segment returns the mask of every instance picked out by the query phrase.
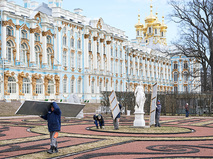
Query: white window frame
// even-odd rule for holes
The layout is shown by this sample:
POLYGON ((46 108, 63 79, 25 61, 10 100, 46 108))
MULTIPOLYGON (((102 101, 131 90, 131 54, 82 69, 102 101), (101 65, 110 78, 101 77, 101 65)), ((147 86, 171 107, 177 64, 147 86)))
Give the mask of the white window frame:
POLYGON ((8 80, 8 88, 7 92, 13 94, 17 93, 16 92, 16 81, 15 77, 9 77, 8 80))
POLYGON ((36 94, 42 94, 43 92, 43 83, 42 79, 36 79, 36 94))
POLYGON ((50 94, 54 94, 54 84, 53 80, 48 80, 48 93, 50 94))
POLYGON ((29 78, 23 78, 22 91, 22 93, 26 94, 30 94, 30 89, 31 83, 29 78))

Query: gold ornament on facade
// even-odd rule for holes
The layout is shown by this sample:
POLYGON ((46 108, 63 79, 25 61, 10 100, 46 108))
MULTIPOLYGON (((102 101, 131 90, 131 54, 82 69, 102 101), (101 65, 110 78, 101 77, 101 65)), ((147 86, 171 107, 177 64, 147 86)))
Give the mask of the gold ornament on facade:
POLYGON ((90 81, 91 77, 89 74, 89 85, 90 87, 90 83, 91 79, 90 81))
POLYGON ((88 39, 90 35, 88 34, 84 34, 84 39, 88 39))
POLYGON ((40 35, 41 31, 41 30, 39 26, 35 27, 37 28, 30 28, 30 33, 39 33, 40 35))
POLYGON ((13 48, 13 56, 14 64, 15 66, 16 58, 16 52, 17 52, 15 48, 13 48))
POLYGON ((4 26, 8 26, 15 27, 15 25, 12 20, 12 19, 7 20, 9 21, 2 21, 2 25, 4 26))
POLYGON ((55 75, 55 79, 56 91, 55 95, 59 95, 59 91, 60 81, 60 77, 57 75, 55 75))
POLYGON ((94 35, 93 40, 96 41, 97 41, 98 37, 95 37, 94 35))
POLYGON ((39 18, 39 24, 41 21, 41 13, 39 12, 34 16, 34 20, 35 19, 39 18))
POLYGON ((47 74, 49 75, 45 75, 44 80, 45 94, 45 96, 49 96, 50 94, 48 92, 48 84, 49 80, 52 80, 53 76, 54 75, 51 75, 47 74))
POLYGON ((103 43, 105 39, 100 39, 100 42, 103 43))
POLYGON ((99 29, 102 29, 101 18, 100 18, 97 23, 96 27, 99 29))
POLYGON ((17 31, 18 30, 19 30, 21 26, 19 25, 15 25, 17 31))
POLYGON ((46 35, 53 36, 54 36, 54 33, 53 35, 49 29, 48 31, 44 32, 46 31, 42 31, 42 36, 48 36, 46 35))
POLYGON ((11 75, 9 71, 9 70, 5 72, 4 73, 4 94, 6 95, 10 95, 10 93, 8 93, 8 78, 12 76, 11 75))
POLYGON ((112 88, 113 79, 111 76, 111 86, 112 88))
POLYGON ((33 96, 38 96, 38 94, 36 92, 36 80, 40 78, 42 76, 37 74, 37 73, 33 74, 32 75, 32 79, 31 77, 32 81, 32 92, 33 96))
POLYGON ((18 74, 18 81, 19 91, 19 95, 22 96, 25 94, 22 92, 23 78, 27 78, 27 76, 23 73, 25 72, 22 72, 18 74))
POLYGON ((60 32, 62 28, 60 27, 58 27, 58 31, 60 32))
POLYGON ((12 36, 8 36, 6 39, 6 41, 12 41, 14 45, 15 49, 16 47, 15 37, 12 36))
POLYGON ((28 66, 29 68, 30 60, 30 52, 31 51, 27 50, 27 58, 28 66))
POLYGON ((106 41, 107 45, 110 45, 111 43, 111 41, 106 41))

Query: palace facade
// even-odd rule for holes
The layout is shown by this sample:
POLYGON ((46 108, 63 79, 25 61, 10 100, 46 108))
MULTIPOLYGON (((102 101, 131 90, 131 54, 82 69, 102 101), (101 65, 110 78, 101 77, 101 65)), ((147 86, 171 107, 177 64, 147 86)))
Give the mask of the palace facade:
POLYGON ((1 18, 0 35, 0 50, 1 54, 0 65, 0 99, 8 101, 15 100, 30 100, 61 99, 66 100, 70 94, 77 94, 81 101, 88 100, 91 102, 100 102, 101 98, 101 91, 133 91, 140 81, 143 81, 145 90, 150 92, 152 84, 158 82, 158 91, 200 91, 200 80, 199 73, 196 79, 189 74, 194 73, 200 65, 194 60, 181 56, 168 57, 156 50, 157 48, 166 46, 166 35, 167 27, 163 21, 159 22, 158 17, 152 14, 152 4, 150 14, 145 20, 145 26, 140 21, 140 14, 138 17, 138 22, 135 26, 136 30, 136 39, 129 41, 124 31, 104 23, 103 19, 93 20, 88 21, 86 17, 81 14, 82 9, 76 9, 72 12, 62 8, 62 0, 48 0, 48 4, 43 3, 39 5, 38 3, 28 0, 24 0, 24 7, 5 0, 0 0, 1 18))

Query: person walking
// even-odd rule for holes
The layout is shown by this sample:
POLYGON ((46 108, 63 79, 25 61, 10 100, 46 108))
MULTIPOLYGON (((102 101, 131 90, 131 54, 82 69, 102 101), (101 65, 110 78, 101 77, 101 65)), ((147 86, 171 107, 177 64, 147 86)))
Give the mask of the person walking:
MULTIPOLYGON (((119 129, 120 116, 121 112, 119 112, 115 119, 113 119, 113 121, 114 129, 117 130, 119 129)), ((119 107, 120 111, 121 111, 122 105, 118 102, 119 107)))
POLYGON ((186 117, 190 116, 189 115, 189 106, 187 102, 185 106, 186 117))
POLYGON ((99 124, 101 130, 103 128, 104 130, 104 120, 102 115, 100 114, 95 114, 93 117, 94 121, 94 125, 95 123, 97 130, 99 128, 98 125, 99 124))
POLYGON ((40 117, 46 120, 47 120, 48 124, 48 129, 50 133, 50 142, 51 140, 50 146, 51 146, 49 150, 46 152, 52 154, 52 153, 56 153, 58 152, 57 143, 58 132, 61 130, 61 111, 58 105, 55 102, 51 103, 51 107, 47 114, 43 116, 40 117))
POLYGON ((157 102, 156 108, 155 121, 156 125, 155 123, 155 127, 161 127, 159 122, 160 118, 161 108, 161 104, 159 99, 157 102))

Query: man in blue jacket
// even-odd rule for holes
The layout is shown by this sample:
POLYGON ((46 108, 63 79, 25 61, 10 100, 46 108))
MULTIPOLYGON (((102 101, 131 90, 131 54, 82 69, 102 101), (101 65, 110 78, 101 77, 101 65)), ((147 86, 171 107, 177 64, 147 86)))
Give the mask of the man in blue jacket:
MULTIPOLYGON (((120 111, 114 120, 113 118, 113 122, 114 128, 116 130, 120 129, 119 128, 120 114, 121 114, 120 111)), ((118 101, 118 105, 121 112, 122 106, 118 101)))
POLYGON ((94 122, 95 126, 96 124, 97 130, 99 128, 98 126, 98 122, 101 129, 103 128, 104 130, 104 120, 102 115, 100 114, 96 114, 93 116, 94 122))
POLYGON ((51 146, 49 150, 47 152, 51 154, 53 153, 57 153, 58 152, 57 145, 57 141, 58 133, 61 129, 61 111, 58 105, 54 102, 51 104, 50 112, 49 110, 48 113, 45 115, 40 117, 42 118, 46 120, 47 120, 48 124, 48 129, 50 133, 50 139, 51 141, 50 146, 51 146))
POLYGON ((161 105, 160 100, 158 100, 156 108, 155 121, 156 125, 155 123, 155 127, 161 127, 159 122, 160 118, 161 109, 161 105))

